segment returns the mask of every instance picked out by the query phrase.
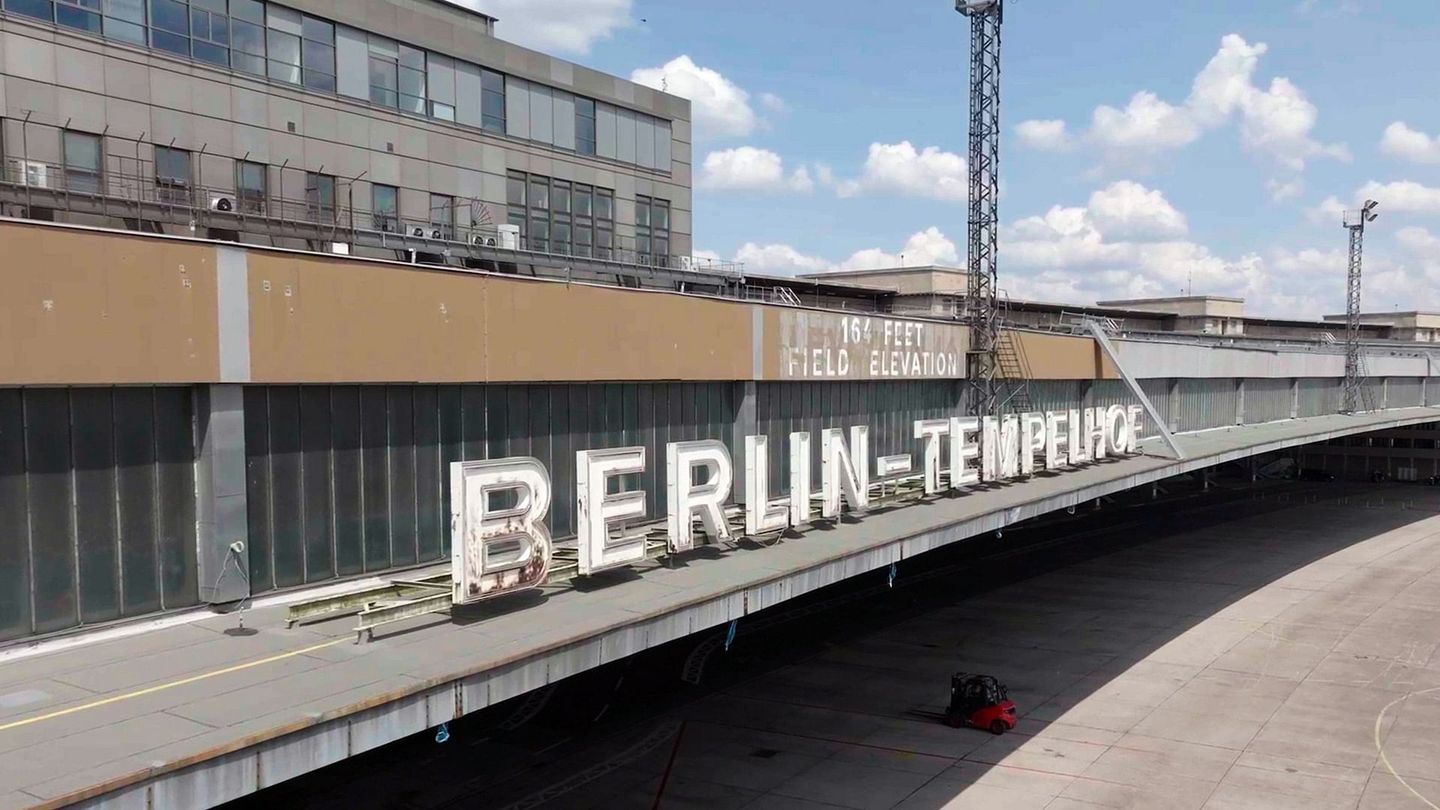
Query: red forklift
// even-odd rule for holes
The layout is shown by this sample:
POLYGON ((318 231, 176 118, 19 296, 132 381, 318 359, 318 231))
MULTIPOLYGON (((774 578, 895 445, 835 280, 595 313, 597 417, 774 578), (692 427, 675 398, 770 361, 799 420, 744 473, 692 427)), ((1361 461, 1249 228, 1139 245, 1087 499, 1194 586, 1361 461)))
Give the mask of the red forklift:
POLYGON ((944 716, 944 722, 951 727, 959 728, 968 726, 988 730, 993 734, 1000 735, 1015 727, 1017 720, 1015 704, 1009 698, 1007 688, 992 676, 959 672, 952 676, 950 701, 944 716))

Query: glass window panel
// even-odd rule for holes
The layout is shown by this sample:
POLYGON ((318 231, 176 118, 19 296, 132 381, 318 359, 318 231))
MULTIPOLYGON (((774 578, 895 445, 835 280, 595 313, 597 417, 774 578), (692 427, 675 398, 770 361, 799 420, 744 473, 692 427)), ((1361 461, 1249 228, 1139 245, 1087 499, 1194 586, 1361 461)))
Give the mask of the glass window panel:
POLYGON ((190 180, 190 155, 189 151, 165 147, 155 147, 154 151, 155 169, 155 174, 157 181, 173 184, 188 184, 190 180))
POLYGON ((265 45, 264 30, 261 26, 247 22, 233 20, 231 26, 232 47, 238 51, 263 57, 265 53, 265 45))
POLYGON ((376 229, 389 232, 395 232, 398 228, 398 192, 395 187, 378 184, 372 184, 372 210, 376 229))
POLYGON ((4 7, 6 11, 17 13, 47 21, 53 21, 53 4, 48 0, 5 0, 4 7))
POLYGON ((300 12, 272 4, 266 4, 266 24, 269 29, 280 31, 299 37, 302 32, 302 16, 300 12))
POLYGON ((188 10, 185 5, 175 0, 150 0, 150 24, 155 29, 188 36, 189 30, 188 10))
POLYGON ((56 20, 60 25, 93 33, 100 33, 102 25, 99 12, 100 0, 61 0, 56 6, 56 20))
POLYGON ((597 190, 594 201, 594 215, 597 219, 608 220, 613 219, 613 196, 607 192, 602 192, 597 190))
POLYGON ((425 73, 414 70, 401 66, 398 75, 399 90, 402 95, 423 99, 426 95, 425 89, 426 85, 425 73))
POLYGON ((505 114, 505 81, 503 75, 494 71, 482 70, 482 124, 485 129, 502 133, 506 131, 505 114))
POLYGON ((303 72, 303 83, 306 88, 322 92, 336 92, 336 77, 332 74, 306 69, 303 72))
POLYGON ((153 48, 185 56, 190 56, 190 41, 188 37, 158 30, 152 30, 151 37, 151 43, 153 48))
POLYGON ((242 211, 249 213, 263 213, 267 196, 267 167, 263 164, 241 160, 237 165, 237 189, 242 211))
POLYGON ((268 74, 271 78, 293 84, 300 84, 301 79, 300 64, 300 42, 299 37, 273 29, 267 30, 267 41, 269 61, 268 74))
POLYGON ((145 30, 143 26, 106 17, 104 21, 104 36, 110 38, 142 45, 146 44, 145 30))
POLYGON ((561 214, 569 214, 571 210, 571 195, 569 183, 564 181, 555 181, 552 196, 552 203, 551 207, 554 212, 561 214))
POLYGON ((635 219, 637 227, 643 227, 648 228, 650 224, 650 216, 651 210, 648 198, 641 196, 637 196, 636 205, 636 215, 635 219))
POLYGON ((522 206, 526 205, 526 182, 523 176, 512 176, 507 177, 507 203, 511 205, 522 206))
POLYGON ((532 217, 530 221, 530 236, 531 248, 535 250, 548 250, 549 230, 549 221, 540 217, 532 217))
POLYGON ((264 24, 264 5, 258 0, 230 0, 229 5, 230 15, 235 18, 259 24, 264 24))
POLYGON ((431 115, 438 119, 451 122, 455 121, 455 107, 437 102, 431 102, 431 115))
POLYGON ((65 172, 66 189, 73 191, 96 193, 100 192, 101 146, 101 137, 92 134, 66 131, 63 135, 63 157, 65 172))
POLYGON ((229 66, 229 49, 223 46, 196 40, 192 44, 194 58, 222 66, 229 66))
POLYGON ((399 61, 402 66, 417 70, 423 73, 425 69, 425 52, 402 44, 399 47, 399 61))
POLYGON ((312 213, 317 219, 324 219, 333 218, 335 212, 336 182, 334 177, 312 173, 307 173, 306 198, 312 213))
POLYGON ((265 75, 265 63, 262 57, 242 53, 238 51, 234 51, 231 56, 232 66, 236 70, 260 76, 265 75))
POLYGON ((227 10, 227 5, 226 0, 190 0, 192 7, 217 12, 223 15, 227 10))
POLYGON ((399 46, 395 41, 373 35, 368 38, 369 48, 372 55, 379 57, 388 58, 392 60, 398 60, 399 46))
POLYGON ((545 178, 532 178, 530 184, 530 207, 540 209, 548 209, 550 205, 548 180, 545 178))
POLYGON ((656 200, 653 209, 653 214, 651 224, 652 228, 656 230, 663 230, 668 231, 670 226, 669 221, 669 207, 667 202, 656 200))
POLYGON ((555 252, 568 253, 571 234, 570 224, 557 222, 552 227, 552 240, 555 252))
POLYGON ((584 185, 576 185, 573 197, 573 207, 574 213, 578 216, 590 216, 592 212, 592 187, 584 185))
POLYGON ((334 45, 334 28, 333 24, 317 18, 305 16, 302 23, 302 35, 304 39, 330 45, 334 45))

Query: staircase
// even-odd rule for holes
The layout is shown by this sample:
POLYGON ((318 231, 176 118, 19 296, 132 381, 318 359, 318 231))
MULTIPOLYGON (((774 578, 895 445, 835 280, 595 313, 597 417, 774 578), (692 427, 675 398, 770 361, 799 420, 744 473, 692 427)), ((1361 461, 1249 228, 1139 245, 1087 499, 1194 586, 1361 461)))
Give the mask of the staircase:
POLYGON ((998 301, 1001 308, 1000 319, 1001 328, 998 335, 996 347, 997 376, 1002 380, 998 408, 999 414, 1010 413, 1018 414, 1033 411, 1028 389, 1029 369, 1022 345, 1013 331, 1003 328, 1009 322, 1007 305, 1003 298, 998 301))

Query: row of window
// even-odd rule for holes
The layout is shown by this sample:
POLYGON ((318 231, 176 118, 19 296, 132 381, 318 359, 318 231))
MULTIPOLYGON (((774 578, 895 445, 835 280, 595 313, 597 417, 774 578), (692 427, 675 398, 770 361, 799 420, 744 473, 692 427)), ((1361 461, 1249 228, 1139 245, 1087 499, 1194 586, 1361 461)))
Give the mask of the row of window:
POLYGON ((336 93, 405 112, 539 141, 564 149, 670 171, 670 123, 513 77, 259 0, 0 0, 0 9, 319 92, 336 93), (507 107, 507 88, 518 97, 507 107))
POLYGON ((614 258, 614 192, 608 189, 520 172, 510 172, 507 177, 508 222, 520 229, 522 243, 530 250, 605 259, 614 258))

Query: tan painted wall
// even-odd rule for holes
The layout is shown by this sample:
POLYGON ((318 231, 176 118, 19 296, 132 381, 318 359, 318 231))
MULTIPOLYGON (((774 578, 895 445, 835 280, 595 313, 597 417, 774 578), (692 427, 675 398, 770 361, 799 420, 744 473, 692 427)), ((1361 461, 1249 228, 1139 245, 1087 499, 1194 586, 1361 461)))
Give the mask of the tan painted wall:
POLYGON ((119 234, 61 231, 41 226, 5 224, 0 242, 0 385, 162 383, 218 379, 215 250, 210 246, 119 234))
POLYGON ((1038 380, 1117 379, 1120 375, 1095 341, 1089 337, 1017 331, 1006 331, 1002 340, 1014 341, 1028 378, 1038 380))

